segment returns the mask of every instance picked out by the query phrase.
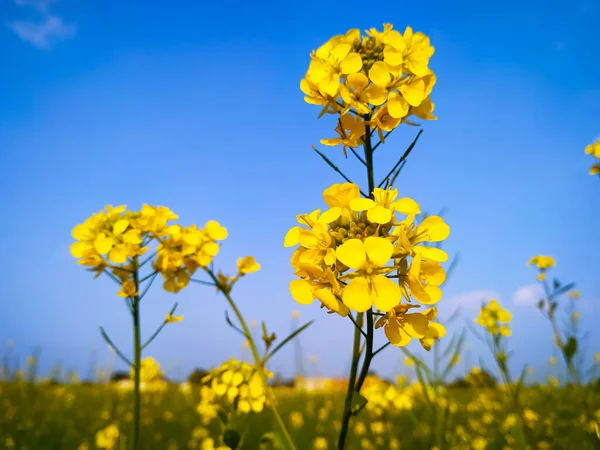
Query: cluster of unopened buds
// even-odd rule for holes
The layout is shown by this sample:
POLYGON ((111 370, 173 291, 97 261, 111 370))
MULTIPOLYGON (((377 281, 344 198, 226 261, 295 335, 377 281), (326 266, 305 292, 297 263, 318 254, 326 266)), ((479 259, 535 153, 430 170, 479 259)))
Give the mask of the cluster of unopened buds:
MULTIPOLYGON (((212 419, 217 417, 220 411, 233 411, 238 413, 261 412, 267 402, 265 388, 261 376, 255 367, 250 364, 232 359, 226 362, 219 367, 214 369, 201 380, 201 400, 196 410, 201 416, 204 423, 209 423, 212 419)), ((265 370, 266 377, 271 378, 273 374, 265 370)))
POLYGON ((436 308, 431 307, 421 312, 409 312, 421 306, 412 302, 413 298, 424 305, 433 305, 441 299, 443 293, 439 287, 444 281, 446 274, 440 263, 447 260, 447 254, 439 248, 425 245, 447 239, 450 227, 438 216, 428 216, 417 225, 414 220, 420 212, 420 206, 410 198, 397 199, 398 191, 392 188, 374 190, 373 199, 361 198, 358 186, 351 183, 333 185, 324 191, 323 197, 329 208, 323 212, 319 209, 309 214, 297 215, 299 225, 289 230, 284 239, 285 247, 299 246, 292 255, 291 264, 298 278, 290 283, 291 294, 298 303, 310 305, 316 298, 332 313, 347 316, 350 310, 364 312, 376 308, 380 317, 374 327, 379 328, 383 326, 386 336, 393 345, 403 346, 416 337, 428 351, 435 339, 446 334, 442 324, 432 322, 437 314, 436 308), (397 218, 397 213, 406 216, 402 221, 397 218))
POLYGON ((322 114, 340 114, 336 130, 338 137, 320 141, 325 145, 342 145, 346 154, 346 148, 356 148, 361 144, 367 128, 377 131, 383 142, 383 131, 390 132, 402 123, 412 124, 408 118, 414 116, 426 120, 435 120, 433 113, 434 106, 429 96, 436 81, 436 77, 429 67, 429 60, 435 51, 427 36, 408 27, 401 33, 390 24, 384 24, 382 32, 372 28, 361 35, 360 29, 351 29, 344 35, 334 36, 310 55, 311 61, 308 69, 300 84, 307 103, 323 106, 322 114))
POLYGON ((155 207, 144 204, 141 211, 128 211, 124 205, 116 207, 108 206, 74 228, 72 234, 77 241, 71 247, 72 256, 79 258, 78 263, 88 267, 98 276, 108 270, 121 281, 121 289, 118 294, 123 297, 133 297, 139 294, 138 270, 150 260, 140 262, 138 258, 147 253, 152 242, 156 242, 156 252, 152 261, 152 269, 163 276, 165 290, 176 293, 187 286, 191 277, 198 268, 208 266, 218 253, 220 248, 217 242, 227 237, 227 230, 215 221, 208 221, 204 228, 199 229, 195 224, 187 227, 168 223, 178 218, 169 208, 162 206, 155 207))
POLYGON ((485 328, 490 335, 511 336, 511 331, 509 326, 512 316, 510 312, 502 308, 496 300, 490 300, 487 304, 482 307, 478 316, 475 322, 485 328))

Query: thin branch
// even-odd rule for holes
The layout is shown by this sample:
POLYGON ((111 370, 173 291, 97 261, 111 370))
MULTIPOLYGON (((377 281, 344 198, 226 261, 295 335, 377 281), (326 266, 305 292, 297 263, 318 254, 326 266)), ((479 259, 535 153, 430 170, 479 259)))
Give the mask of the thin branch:
POLYGON ((377 187, 381 187, 387 179, 389 179, 396 170, 406 159, 416 144, 419 138, 423 131, 424 130, 420 130, 415 138, 396 164, 384 178, 377 187))
MULTIPOLYGON (((322 153, 313 146, 313 150, 332 168, 338 173, 348 182, 354 184, 340 169, 336 166, 322 153)), ((361 190, 360 192, 364 197, 368 197, 368 195, 364 194, 361 190)))
POLYGON ((204 280, 194 279, 195 278, 190 278, 190 281, 193 282, 200 284, 211 286, 216 286, 215 284, 204 280))
MULTIPOLYGON (((140 294, 139 298, 142 299, 148 291, 152 285, 158 274, 158 272, 155 272, 150 280, 142 293, 140 294)), ((139 281, 138 284, 139 286, 139 281)))
POLYGON ((367 165, 363 158, 358 155, 358 153, 351 147, 349 147, 351 151, 362 164, 366 167, 367 165))
POLYGON ((131 367, 135 366, 134 365, 115 345, 109 337, 101 325, 99 328, 101 333, 103 337, 107 343, 124 362, 131 367))
POLYGON ((390 135, 393 130, 389 130, 384 136, 382 140, 381 140, 376 144, 375 145, 372 150, 374 152, 379 146, 380 145, 385 142, 385 139, 390 135))
POLYGON ((366 334, 362 329, 357 323, 354 319, 351 314, 348 314, 348 316, 353 323, 354 325, 361 333, 365 338, 366 340, 367 336, 366 334))
POLYGON ((140 284, 155 275, 158 274, 158 270, 147 275, 139 280, 138 283, 140 283, 140 284))
POLYGON ((374 357, 380 352, 386 348, 392 343, 390 342, 388 342, 382 346, 373 353, 373 357, 374 357))
MULTIPOLYGON (((142 350, 146 348, 158 335, 166 325, 169 322, 165 319, 162 323, 146 342, 141 347, 142 350)), ((175 311, 178 305, 176 302, 169 313, 169 315, 172 315, 175 311)))

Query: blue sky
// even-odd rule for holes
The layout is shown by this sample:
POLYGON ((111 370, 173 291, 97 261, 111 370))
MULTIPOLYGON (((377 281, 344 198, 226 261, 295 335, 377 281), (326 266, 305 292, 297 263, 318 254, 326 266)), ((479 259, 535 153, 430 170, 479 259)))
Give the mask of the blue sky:
MULTIPOLYGON (((380 2, 370 10, 364 3, 306 2, 291 9, 278 2, 182 2, 169 9, 113 1, 23 0, 0 2, 0 191, 6 218, 0 222, 0 251, 5 255, 0 286, 0 355, 10 339, 22 361, 39 344, 42 372, 59 362, 86 375, 94 353, 99 364, 106 365, 111 358, 97 328, 100 324, 127 353, 132 345, 130 318, 109 278, 92 279, 69 254, 72 227, 107 204, 125 204, 137 210, 143 202, 168 205, 185 224, 219 220, 230 232, 215 265, 232 272, 238 256, 252 254, 262 265, 262 270, 239 283, 234 294, 248 319, 264 320, 282 337, 289 331, 291 310, 300 310, 303 320, 318 319, 301 339, 304 355, 319 355, 317 372, 345 376, 350 358, 352 326, 348 320, 327 315, 315 305, 296 305, 289 293, 291 251, 282 247, 283 235, 295 222, 295 215, 323 206, 322 190, 340 179, 310 148, 333 133, 334 118, 317 119, 318 108, 305 104, 298 86, 309 62, 309 53, 334 34, 392 23, 402 31, 407 24, 429 35, 436 50, 430 65, 439 78, 432 95, 439 120, 423 124, 424 132, 397 184, 402 196, 413 197, 430 214, 447 207, 445 217, 453 232, 443 247, 461 261, 445 287, 439 310, 446 316, 461 304, 463 313, 456 330, 475 317, 480 299, 496 295, 514 314, 513 369, 529 362, 542 374, 552 353, 550 327, 531 304, 535 297, 535 272, 525 264, 532 254, 553 254, 558 262, 554 272, 562 281, 576 281, 581 292, 582 328, 590 330, 588 355, 598 350, 600 331, 593 329, 600 299, 600 283, 595 262, 600 249, 599 181, 586 174, 591 161, 582 148, 600 136, 600 45, 595 30, 600 17, 600 2, 482 2, 428 3, 427 9, 415 3, 380 2)), ((144 300, 142 319, 147 337, 177 299, 184 322, 168 326, 148 350, 175 379, 197 367, 207 367, 242 353, 240 337, 224 323, 225 301, 211 289, 196 284, 177 296, 161 292, 158 283, 144 300)), ((383 177, 418 131, 406 126, 395 133, 376 155, 376 174, 383 177)), ((323 150, 361 186, 367 183, 360 167, 337 148, 323 150)), ((401 366, 401 352, 389 348, 375 361, 374 369, 389 376, 401 366)), ((291 347, 273 360, 272 369, 289 376, 295 367, 291 347)), ((484 347, 472 339, 473 355, 487 355, 484 347)))

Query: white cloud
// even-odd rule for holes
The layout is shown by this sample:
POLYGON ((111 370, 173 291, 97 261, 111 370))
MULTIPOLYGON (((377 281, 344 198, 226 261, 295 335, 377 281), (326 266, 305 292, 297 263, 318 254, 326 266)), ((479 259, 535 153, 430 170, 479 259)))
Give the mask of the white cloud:
POLYGON ((50 47, 54 39, 63 39, 74 35, 76 31, 74 25, 65 24, 59 16, 48 15, 42 23, 37 23, 30 21, 16 21, 9 24, 10 28, 23 40, 39 48, 45 48, 50 47))
POLYGON ((37 20, 18 20, 7 23, 8 27, 12 29, 19 38, 39 48, 50 48, 56 39, 64 39, 75 35, 76 29, 74 25, 65 23, 62 19, 49 11, 49 6, 54 0, 15 0, 15 4, 20 7, 30 7, 37 11, 37 15, 41 15, 41 19, 37 20))
POLYGON ((479 309, 483 303, 487 302, 492 299, 500 300, 500 294, 494 291, 488 290, 479 290, 475 291, 471 291, 462 293, 455 295, 444 301, 444 304, 451 304, 456 307, 460 307, 462 309, 479 309))
POLYGON ((527 285, 519 288, 513 293, 512 298, 513 303, 518 306, 535 306, 543 296, 543 292, 541 286, 538 284, 534 284, 530 285, 527 285))

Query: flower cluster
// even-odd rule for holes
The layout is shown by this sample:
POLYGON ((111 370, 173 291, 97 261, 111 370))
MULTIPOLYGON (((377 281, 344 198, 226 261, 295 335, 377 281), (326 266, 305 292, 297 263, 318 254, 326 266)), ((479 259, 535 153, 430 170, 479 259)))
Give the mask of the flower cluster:
POLYGON ((116 448, 118 443, 120 434, 119 429, 116 424, 111 424, 97 432, 95 442, 97 448, 110 450, 116 448))
POLYGON ((71 254, 79 259, 78 263, 87 267, 98 276, 108 270, 121 281, 122 285, 118 295, 122 297, 133 297, 139 295, 139 282, 136 271, 146 262, 141 263, 137 260, 150 249, 149 245, 154 241, 157 243, 156 254, 151 264, 156 273, 160 273, 165 280, 163 286, 168 292, 177 292, 186 287, 192 274, 200 267, 205 267, 210 264, 220 248, 216 241, 225 239, 228 231, 216 221, 207 222, 204 229, 198 229, 195 224, 185 228, 169 222, 178 218, 169 208, 162 206, 155 207, 144 204, 140 212, 127 211, 125 205, 114 207, 108 205, 104 210, 94 214, 83 223, 74 227, 72 234, 77 241, 71 247, 71 254))
POLYGON ((429 97, 437 78, 428 66, 434 51, 427 36, 408 27, 401 33, 390 24, 384 24, 382 32, 372 28, 361 35, 360 29, 351 29, 344 35, 334 36, 310 55, 311 59, 308 69, 300 84, 306 102, 324 107, 322 113, 339 114, 336 138, 321 140, 322 144, 332 146, 343 145, 344 150, 359 146, 367 128, 377 131, 383 142, 383 131, 390 132, 403 122, 410 124, 409 117, 414 116, 424 120, 435 120, 433 113, 434 105, 429 97))
POLYGON ((397 386, 375 377, 367 384, 366 382, 360 393, 367 399, 366 408, 375 415, 379 416, 389 411, 408 409, 412 408, 416 397, 418 397, 419 391, 413 386, 407 386, 401 389, 397 386))
MULTIPOLYGON (((201 380, 201 400, 196 410, 201 416, 204 423, 208 423, 218 416, 218 411, 222 410, 228 406, 236 412, 247 413, 251 411, 258 412, 262 411, 267 401, 265 389, 260 375, 252 365, 232 358, 212 371, 201 380)), ((272 377, 271 372, 266 372, 267 377, 272 377)))
POLYGON ((555 266, 555 259, 551 256, 540 255, 536 255, 529 260, 528 264, 534 266, 538 268, 540 273, 537 276, 537 280, 541 281, 545 279, 545 272, 549 269, 555 266))
POLYGON ((479 315, 476 319, 476 323, 484 327, 491 335, 498 336, 511 336, 511 331, 508 325, 512 317, 510 312, 502 308, 496 300, 492 300, 481 308, 479 315))
POLYGON ((330 207, 326 211, 316 210, 309 214, 299 214, 296 221, 303 226, 296 226, 289 230, 284 239, 284 247, 300 246, 292 254, 291 263, 298 279, 290 283, 291 294, 298 303, 309 304, 318 299, 329 311, 345 316, 352 310, 362 312, 375 308, 382 313, 376 327, 382 327, 391 344, 404 347, 412 338, 420 339, 425 348, 430 349, 432 341, 446 333, 442 325, 431 323, 438 312, 434 307, 420 313, 408 313, 411 309, 420 307, 411 302, 411 297, 426 305, 433 305, 441 299, 442 293, 439 287, 445 280, 445 271, 441 265, 448 257, 444 251, 424 244, 442 241, 449 236, 449 228, 440 216, 428 216, 417 225, 414 218, 420 213, 420 206, 410 198, 397 199, 398 193, 394 188, 373 190, 373 199, 361 198, 358 186, 351 183, 330 185, 323 193, 324 201, 330 207), (398 220, 397 214, 405 215, 404 220, 398 220))
POLYGON ((589 171, 589 175, 600 175, 600 138, 596 142, 585 147, 585 154, 589 154, 596 158, 596 162, 592 165, 589 171))

